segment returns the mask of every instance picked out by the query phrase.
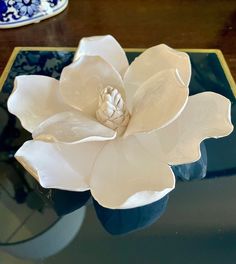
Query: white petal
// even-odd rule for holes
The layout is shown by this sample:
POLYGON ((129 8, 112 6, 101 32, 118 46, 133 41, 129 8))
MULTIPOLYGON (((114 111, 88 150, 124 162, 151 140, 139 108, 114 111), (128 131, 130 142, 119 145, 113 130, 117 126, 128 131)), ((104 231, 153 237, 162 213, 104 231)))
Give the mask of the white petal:
POLYGON ((167 125, 175 119, 181 112, 185 106, 188 98, 188 89, 182 82, 179 77, 178 73, 174 69, 160 72, 155 75, 142 84, 135 94, 134 99, 134 105, 130 121, 127 129, 124 136, 127 136, 135 133, 144 132, 149 132, 163 127, 167 125))
POLYGON ((191 65, 189 57, 186 53, 177 51, 167 46, 168 45, 161 44, 148 49, 133 61, 124 76, 124 81, 129 109, 131 109, 132 103, 132 98, 136 91, 142 84, 144 82, 155 74, 161 71, 171 69, 177 69, 184 84, 188 86, 190 81, 191 75, 191 65))
POLYGON ((96 56, 81 56, 78 60, 63 69, 61 76, 60 83, 60 90, 61 94, 67 103, 73 107, 94 117, 98 106, 98 100, 99 94, 106 86, 111 86, 115 88, 124 96, 123 82, 118 72, 109 64, 100 57, 96 56))
POLYGON ((145 148, 150 151, 150 155, 161 157, 162 161, 172 165, 176 165, 194 162, 198 160, 201 156, 200 149, 200 143, 205 139, 211 137, 217 138, 229 135, 233 129, 230 118, 230 112, 231 104, 229 100, 218 94, 211 92, 205 92, 190 97, 186 107, 179 117, 172 123, 168 126, 155 132, 149 134, 137 135, 137 137, 145 148))
POLYGON ((132 136, 125 139, 118 139, 113 141, 107 142, 97 159, 92 172, 90 184, 93 197, 104 207, 115 209, 120 208, 124 209, 137 207, 146 205, 156 201, 162 198, 174 188, 175 184, 175 179, 173 173, 168 165, 163 163, 159 162, 157 157, 150 156, 134 137, 132 136))
POLYGON ((23 146, 16 152, 15 157, 23 166, 23 167, 37 179, 44 188, 55 188, 74 191, 84 191, 89 189, 89 178, 93 164, 104 143, 102 142, 90 142, 75 144, 46 143, 46 142, 32 140, 25 142, 23 146))
POLYGON ((16 77, 14 84, 14 89, 7 102, 9 112, 15 115, 20 119, 22 126, 30 132, 43 121, 50 116, 58 112, 67 110, 70 108, 64 104, 59 96, 58 91, 58 81, 52 78, 44 76, 30 75, 24 75, 16 77))
POLYGON ((114 139, 116 135, 115 131, 104 126, 97 121, 87 117, 78 111, 76 112, 65 112, 59 113, 53 116, 46 120, 37 127, 33 132, 33 138, 38 140, 47 141, 61 142, 66 143, 75 143, 91 141, 98 141, 109 140, 114 139))
POLYGON ((125 72, 129 65, 126 55, 124 51, 120 45, 116 40, 115 38, 110 35, 106 35, 104 36, 97 36, 85 38, 82 38, 79 44, 79 46, 75 54, 74 60, 76 60, 82 55, 94 55, 102 57, 105 60, 113 66, 122 76, 125 72))

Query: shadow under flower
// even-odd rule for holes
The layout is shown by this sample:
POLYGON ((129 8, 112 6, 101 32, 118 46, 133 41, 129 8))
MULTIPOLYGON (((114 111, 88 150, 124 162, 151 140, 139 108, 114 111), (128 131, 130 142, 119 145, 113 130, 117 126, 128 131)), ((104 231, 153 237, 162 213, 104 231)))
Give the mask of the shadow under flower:
POLYGON ((142 229, 156 222, 162 215, 165 211, 168 202, 169 196, 167 195, 158 201, 145 206, 135 208, 131 209, 110 209, 102 207, 97 201, 93 199, 94 206, 97 214, 98 218, 102 224, 106 231, 113 235, 118 235, 125 234, 142 229))
MULTIPOLYGON (((112 235, 122 235, 139 230, 143 229, 155 223, 164 213, 167 207, 169 195, 165 195, 162 199, 148 205, 130 209, 111 209, 101 206, 97 201, 93 199, 94 207, 98 218, 105 230, 112 235)), ((38 193, 40 193, 41 197, 54 208, 58 216, 62 216, 72 212, 80 208, 86 204, 91 196, 90 191, 80 192, 66 191, 55 189, 46 189, 37 184, 38 193)), ((206 176, 207 164, 207 154, 204 142, 201 145, 201 158, 197 161, 193 163, 176 166, 171 166, 177 178, 186 181, 197 179, 201 179, 206 176)))
POLYGON ((189 181, 197 179, 202 179, 206 177, 207 171, 207 153, 206 148, 204 142, 202 142, 200 146, 201 154, 201 158, 197 161, 192 163, 174 166, 172 166, 172 169, 175 175, 177 180, 179 179, 185 181, 189 181))

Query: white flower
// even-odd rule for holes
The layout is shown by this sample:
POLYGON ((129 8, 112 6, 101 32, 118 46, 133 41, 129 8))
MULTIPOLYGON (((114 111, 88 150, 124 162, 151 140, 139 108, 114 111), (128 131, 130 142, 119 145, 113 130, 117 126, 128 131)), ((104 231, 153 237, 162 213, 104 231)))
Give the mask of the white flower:
POLYGON ((77 191, 91 190, 93 197, 103 206, 109 208, 132 208, 148 204, 160 199, 172 190, 175 185, 175 178, 170 166, 194 162, 200 158, 200 143, 204 138, 226 136, 232 132, 233 128, 230 119, 230 101, 222 96, 209 91, 189 97, 188 87, 191 75, 191 66, 189 58, 186 53, 174 50, 163 44, 148 49, 144 52, 129 66, 125 53, 115 39, 110 35, 82 39, 72 64, 64 68, 59 81, 49 77, 41 76, 18 76, 15 81, 15 88, 8 101, 8 109, 20 119, 23 127, 32 133, 34 140, 27 141, 17 152, 15 156, 20 163, 46 188, 54 188, 77 191))

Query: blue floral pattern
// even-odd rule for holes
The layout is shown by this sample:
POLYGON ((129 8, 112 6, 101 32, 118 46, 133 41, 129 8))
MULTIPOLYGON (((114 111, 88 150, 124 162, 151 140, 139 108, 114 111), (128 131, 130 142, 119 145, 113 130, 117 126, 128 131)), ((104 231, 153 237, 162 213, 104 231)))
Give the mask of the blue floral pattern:
MULTIPOLYGON (((23 21, 40 17, 42 16, 42 13, 47 13, 48 11, 43 10, 43 1, 41 0, 0 0, 0 24, 4 22, 5 24, 9 23, 10 24, 15 23, 18 21, 22 22, 23 19, 23 21)), ((49 8, 53 9, 56 8, 61 8, 63 4, 63 0, 45 0, 44 4, 47 3, 49 8)))
POLYGON ((39 7, 41 3, 41 1, 39 0, 15 0, 15 2, 13 6, 17 9, 20 16, 27 16, 31 17, 36 13, 39 11, 39 7))
POLYGON ((62 69, 67 65, 71 63, 74 55, 74 53, 70 51, 59 51, 61 52, 53 51, 21 51, 17 55, 11 70, 5 83, 3 87, 3 92, 8 92, 8 94, 12 90, 14 79, 17 75, 30 74, 46 75, 55 78, 59 79, 62 69))
POLYGON ((51 7, 53 7, 57 5, 58 4, 58 0, 48 0, 48 2, 49 2, 51 7))
POLYGON ((7 7, 6 3, 2 0, 0 0, 0 21, 4 20, 3 19, 3 14, 7 12, 7 7))

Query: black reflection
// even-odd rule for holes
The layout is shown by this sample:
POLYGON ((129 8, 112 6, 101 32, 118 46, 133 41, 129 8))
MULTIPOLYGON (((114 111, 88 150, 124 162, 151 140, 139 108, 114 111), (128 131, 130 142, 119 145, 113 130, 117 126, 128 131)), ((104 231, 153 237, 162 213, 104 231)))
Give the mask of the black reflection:
POLYGON ((202 142, 200 146, 201 154, 201 158, 197 161, 192 163, 175 166, 172 166, 173 171, 176 177, 184 181, 188 181, 197 179, 201 179, 205 178, 207 171, 207 154, 205 144, 202 142))
POLYGON ((98 217, 104 228, 111 234, 115 235, 119 235, 124 234, 142 229, 156 222, 162 215, 165 211, 168 201, 168 195, 167 195, 158 201, 145 206, 135 208, 131 209, 110 209, 102 207, 97 201, 93 199, 94 206, 98 217))

